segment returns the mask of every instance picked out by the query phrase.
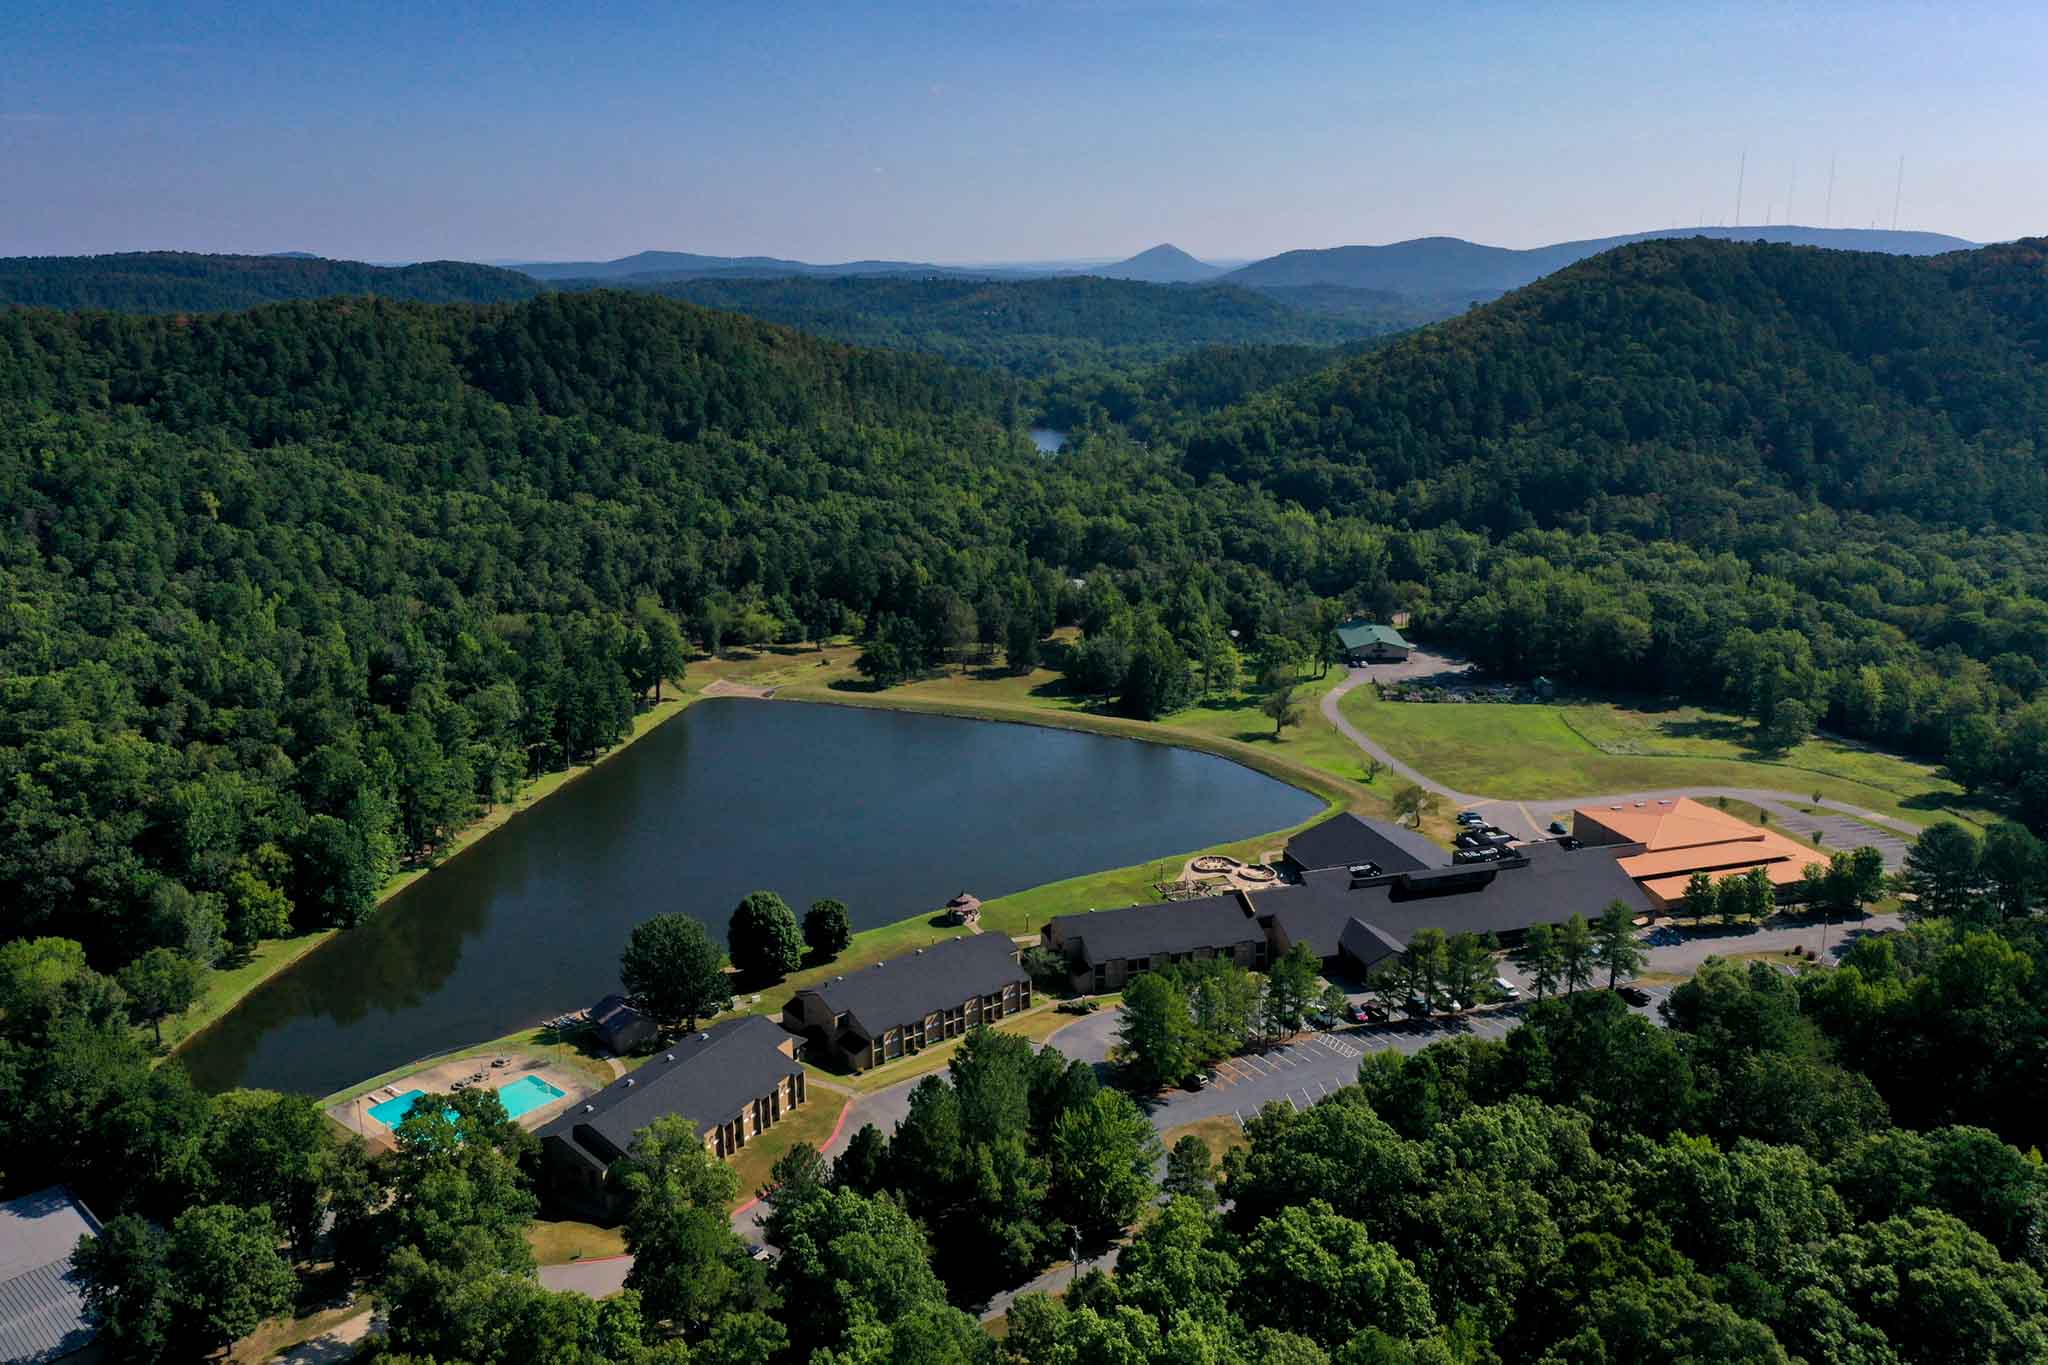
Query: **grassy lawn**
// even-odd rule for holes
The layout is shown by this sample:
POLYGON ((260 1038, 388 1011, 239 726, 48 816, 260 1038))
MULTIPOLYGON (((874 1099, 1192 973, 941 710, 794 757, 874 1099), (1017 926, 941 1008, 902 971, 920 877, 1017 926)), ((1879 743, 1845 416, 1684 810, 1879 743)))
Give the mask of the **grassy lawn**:
POLYGON ((1813 738, 1780 755, 1760 756, 1746 745, 1751 726, 1738 718, 1689 707, 1637 711, 1601 701, 1522 705, 1381 703, 1368 687, 1349 693, 1340 704, 1347 718, 1404 760, 1448 785, 1482 795, 1518 799, 1557 799, 1634 790, 1695 786, 1751 786, 1827 797, 1920 824, 1942 811, 1977 824, 1994 818, 1931 765, 1830 739, 1813 738))
POLYGON ((822 1150, 851 1099, 844 1091, 808 1081, 806 1102, 769 1128, 766 1133, 753 1138, 728 1161, 740 1181, 739 1192, 733 1203, 734 1208, 752 1199, 769 1180, 774 1163, 801 1141, 822 1150))
POLYGON ((388 1082, 443 1061, 472 1057, 492 1057, 515 1052, 541 1058, 584 1081, 595 1089, 609 1084, 616 1078, 603 1054, 579 1044, 555 1040, 552 1031, 536 1028, 409 1063, 355 1084, 318 1101, 322 1107, 350 1100, 388 1082))
MULTIPOLYGON (((814 1082, 848 1089, 861 1094, 874 1093, 900 1083, 945 1068, 960 1045, 963 1038, 955 1038, 850 1076, 807 1065, 807 1069, 814 1082)), ((1059 1030, 1088 1016, 1061 1013, 1049 1002, 1005 1019, 993 1026, 997 1031, 1016 1034, 1036 1043, 1042 1043, 1059 1030)))
POLYGON ((1207 1118, 1167 1130, 1162 1135, 1162 1142, 1169 1150, 1185 1137, 1194 1136, 1202 1140, 1208 1148, 1213 1159, 1220 1163, 1227 1151, 1248 1145, 1242 1127, 1234 1116, 1225 1115, 1207 1118))
POLYGON ((164 1043, 171 1050, 220 1018, 260 983, 295 962, 338 932, 327 929, 259 943, 242 963, 209 974, 199 999, 182 1015, 164 1020, 164 1043))
POLYGON ((554 1265, 584 1259, 621 1255, 626 1250, 620 1230, 574 1221, 537 1221, 527 1229, 526 1237, 539 1265, 554 1265))

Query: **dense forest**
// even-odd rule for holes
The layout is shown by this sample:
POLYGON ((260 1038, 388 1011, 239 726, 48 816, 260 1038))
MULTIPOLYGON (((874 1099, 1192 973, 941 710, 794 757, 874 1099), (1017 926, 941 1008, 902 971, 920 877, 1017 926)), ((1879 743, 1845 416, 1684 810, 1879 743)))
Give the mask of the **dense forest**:
MULTIPOLYGON (((1038 458, 1018 432, 1031 401, 1018 379, 913 354, 853 349, 644 293, 561 293, 484 309, 338 300, 178 319, 0 312, 0 485, 10 512, 0 633, 0 888, 8 935, 61 934, 111 972, 159 946, 209 965, 271 934, 359 919, 385 879, 529 776, 603 749, 695 645, 860 637, 884 683, 979 640, 1028 663, 1055 623, 1084 628, 1068 677, 1146 717, 1186 702, 1190 682, 1317 656, 1329 622, 1347 610, 1409 608, 1420 631, 1461 645, 1498 673, 1607 680, 1735 705, 1786 742, 1821 724, 1942 758, 1971 787, 2048 797, 2047 625, 2035 458, 2048 392, 2040 361, 2048 292, 2035 244, 1922 261, 1753 245, 1658 241, 1582 264, 1470 316, 1328 367, 1315 348, 1215 347, 1055 393, 1090 425, 1075 454, 1038 458), (1913 477, 1904 448, 1939 470, 1944 500, 1898 505, 1891 479, 1913 477)), ((1147 287, 1072 281, 1088 297, 1147 287)))
POLYGON ((391 268, 316 257, 223 255, 181 252, 137 252, 97 256, 0 258, 0 305, 134 313, 214 312, 244 309, 271 302, 325 297, 363 295, 425 303, 504 303, 533 296, 542 287, 520 273, 465 262, 438 261, 391 268))
POLYGON ((998 367, 1029 378, 1155 363, 1202 345, 1330 346, 1392 332, 1426 320, 1390 298, 1382 311, 1354 305, 1344 316, 1302 310, 1249 290, 1226 286, 1171 286, 1079 276, 1025 281, 986 281, 948 278, 696 279, 650 286, 664 295, 741 313, 855 344, 928 352, 956 364, 998 367))
POLYGON ((1735 703, 1784 739, 1820 721, 1931 754, 2038 825, 2048 792, 2041 418, 2048 413, 2048 283, 2038 242, 1923 261, 1689 241, 1633 246, 1332 368, 1317 348, 1216 346, 1041 390, 992 365, 851 347, 641 291, 558 293, 479 307, 336 298, 211 316, 0 311, 0 1082, 0 1176, 11 1194, 63 1178, 115 1219, 84 1269, 110 1344, 126 1359, 190 1359, 283 1307, 330 1257, 389 1308, 394 1360, 1013 1362, 2032 1361, 2045 1349, 2040 1094, 2048 978, 2038 854, 2003 836, 1927 883, 1914 929, 1793 982, 1769 968, 1714 968, 1674 995, 1664 1030, 1597 992, 1538 1003, 1507 1043, 1449 1042, 1408 1061, 1375 1055, 1331 1102, 1256 1119, 1221 1184, 1191 1149, 1168 1163, 1171 1204, 1143 1219, 1116 1270, 1018 1308, 1000 1345, 962 1312, 1075 1243, 1102 1244, 1153 1204, 1153 1154, 1128 1099, 1007 1043, 969 1049, 894 1140, 864 1134, 836 1167, 786 1165, 773 1192, 774 1269, 750 1260, 724 1222, 732 1178, 690 1136, 651 1130, 634 1151, 633 1294, 605 1305, 541 1291, 530 1277, 531 1142, 480 1093, 423 1108, 387 1163, 340 1144, 304 1100, 200 1095, 137 1031, 189 1002, 200 974, 271 935, 361 919, 384 882, 527 777, 603 750, 697 648, 854 636, 877 682, 919 672, 978 642, 1028 664, 1056 623, 1081 626, 1068 680, 1143 717, 1183 704, 1193 681, 1314 657, 1341 612, 1400 608, 1504 675, 1541 671, 1735 703), (1021 431, 1043 393, 1064 394, 1089 433, 1072 453, 1039 457, 1021 431))
MULTIPOLYGON (((617 1170, 630 1266, 624 1293, 604 1301, 542 1288, 533 1278, 535 1144, 487 1089, 427 1097, 396 1130, 397 1154, 374 1160, 301 1097, 195 1094, 175 1064, 154 1070, 75 957, 18 943, 0 950, 0 1078, 25 1099, 0 1117, 9 1182, 65 1179, 110 1218, 79 1267, 106 1348, 124 1362, 197 1359, 293 1304, 362 1284, 385 1312, 388 1332, 366 1359, 487 1365, 896 1365, 1184 1365, 1694 1365, 1708 1361, 1793 1365, 2028 1365, 2048 1353, 2048 1180, 2037 1148, 2048 943, 2039 917, 2006 917, 1988 895, 1965 895, 1955 914, 1855 942, 1841 965, 1789 976, 1772 964, 1711 961, 1649 1020, 1606 990, 1573 990, 1532 1004, 1505 1040, 1453 1037, 1413 1055, 1374 1049, 1355 1081, 1303 1109, 1276 1102, 1253 1116, 1219 1166, 1198 1135, 1165 1151, 1134 1099, 1052 1048, 982 1028, 916 1089, 893 1136, 866 1125, 831 1162, 799 1143, 761 1187, 770 1264, 752 1257, 726 1216, 740 1183, 679 1118, 644 1128, 617 1170), (1060 1297, 1019 1296, 998 1339, 975 1320, 994 1295, 1074 1252, 1093 1259, 1115 1244, 1115 1267, 1059 1277, 1060 1297)), ((1257 981, 1234 1007, 1260 1011, 1257 981)))

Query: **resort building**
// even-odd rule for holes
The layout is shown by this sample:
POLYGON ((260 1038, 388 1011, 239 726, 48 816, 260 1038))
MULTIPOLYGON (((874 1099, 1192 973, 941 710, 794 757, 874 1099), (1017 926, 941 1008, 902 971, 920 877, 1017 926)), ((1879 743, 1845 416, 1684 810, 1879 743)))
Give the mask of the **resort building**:
POLYGON ((1392 625, 1375 623, 1363 618, 1352 618, 1337 625, 1333 631, 1337 657, 1347 664, 1355 666, 1378 662, 1405 662, 1414 648, 1392 625))
POLYGON ((1031 1006, 1031 981, 1019 963, 1015 946, 1005 935, 971 933, 832 979, 821 986, 799 990, 783 1009, 782 1027, 809 1040, 812 1060, 857 1072, 964 1033, 978 1023, 989 1023, 1031 1006))
POLYGON ((1312 871, 1297 884, 1250 895, 1275 957, 1301 942, 1331 969, 1363 975, 1402 950, 1417 930, 1434 927, 1448 935, 1471 932, 1511 942, 1535 924, 1563 922, 1576 912, 1592 919, 1617 900, 1639 914, 1651 903, 1617 858, 1624 848, 1575 846, 1574 841, 1541 841, 1519 847, 1495 862, 1419 869, 1392 875, 1355 875, 1346 867, 1312 871))
POLYGON ((797 1061, 799 1043, 765 1017, 744 1015, 682 1039, 623 1078, 577 1104, 538 1131, 549 1195, 557 1202, 600 1222, 615 1216, 608 1176, 612 1165, 625 1155, 636 1133, 658 1119, 675 1114, 695 1124, 711 1154, 724 1159, 806 1100, 805 1074, 797 1061))
POLYGON ((90 1210, 65 1187, 54 1186, 0 1205, 0 1359, 12 1362, 53 1362, 71 1358, 91 1349, 97 1329, 87 1317, 81 1287, 71 1270, 71 1257, 81 1237, 96 1235, 101 1226, 90 1210))
POLYGON ((1120 989, 1130 977, 1175 962, 1225 957, 1246 968, 1266 966, 1267 936, 1252 914, 1252 903, 1241 891, 1194 900, 1061 916, 1049 920, 1041 934, 1042 947, 1065 958, 1075 990, 1098 993, 1120 989))
POLYGON ((1280 869, 1296 881, 1309 872, 1333 868, 1374 868, 1377 874, 1394 875, 1442 865, 1446 860, 1445 852, 1425 837, 1404 826, 1345 813, 1296 834, 1286 846, 1280 869))
POLYGON ((1573 836, 1588 846, 1628 846, 1618 865, 1640 886, 1654 908, 1666 911, 1681 902, 1692 875, 1703 872, 1716 882, 1762 868, 1780 900, 1798 895, 1805 885, 1804 866, 1821 858, 1815 851, 1788 838, 1686 797, 1580 808, 1574 811, 1573 836))
POLYGON ((625 1055, 656 1038, 659 1032, 653 1021, 631 1006, 622 995, 612 994, 603 998, 588 1011, 589 1022, 598 1040, 616 1055, 625 1055))

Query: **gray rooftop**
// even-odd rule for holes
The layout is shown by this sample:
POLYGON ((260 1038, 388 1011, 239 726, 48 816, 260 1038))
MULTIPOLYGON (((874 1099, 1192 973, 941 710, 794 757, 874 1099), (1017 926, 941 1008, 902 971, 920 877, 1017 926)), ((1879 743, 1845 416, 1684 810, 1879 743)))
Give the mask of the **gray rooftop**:
POLYGON ((1342 868, 1309 873, 1299 885, 1254 894, 1260 915, 1270 915, 1293 941, 1308 943, 1321 957, 1336 956, 1348 923, 1355 918, 1404 946, 1415 931, 1429 926, 1454 933, 1512 934, 1540 923, 1562 922, 1575 912, 1593 919, 1617 899, 1637 913, 1649 908, 1644 892, 1618 865, 1617 858, 1641 850, 1639 845, 1591 846, 1573 850, 1547 840, 1519 847, 1515 861, 1447 869, 1429 869, 1356 888, 1342 868))
POLYGON ((10 1362, 52 1362, 85 1348, 96 1332, 86 1318, 80 1286, 70 1277, 70 1258, 80 1238, 98 1232, 98 1224, 86 1207, 62 1187, 53 1187, 0 1205, 0 1358, 10 1362))
POLYGON ((657 1119, 674 1113, 703 1127, 731 1120, 754 1100, 773 1091, 783 1076, 801 1073, 800 1065, 780 1049, 791 1037, 769 1018, 752 1015, 730 1020, 684 1038, 631 1073, 579 1103, 538 1130, 541 1139, 558 1138, 602 1168, 628 1149, 635 1134, 657 1119), (578 1130, 593 1132, 599 1141, 591 1142, 578 1130))
POLYGON ((1007 984, 1027 981, 1028 975, 1018 963, 1016 945, 1003 933, 966 934, 908 954, 895 957, 810 988, 835 1015, 846 1013, 867 1037, 879 1037, 889 1029, 921 1020, 935 1011, 959 1006, 970 996, 999 995, 1007 984))
POLYGON ((1371 862, 1387 874, 1400 873, 1445 864, 1447 853, 1416 831, 1391 823, 1344 813, 1295 835, 1286 846, 1286 856, 1306 870, 1345 867, 1371 862))
POLYGON ((1078 943, 1081 960, 1090 964, 1171 954, 1231 945, 1263 938, 1262 931, 1235 892, 1201 899, 1055 917, 1059 934, 1070 946, 1078 943))

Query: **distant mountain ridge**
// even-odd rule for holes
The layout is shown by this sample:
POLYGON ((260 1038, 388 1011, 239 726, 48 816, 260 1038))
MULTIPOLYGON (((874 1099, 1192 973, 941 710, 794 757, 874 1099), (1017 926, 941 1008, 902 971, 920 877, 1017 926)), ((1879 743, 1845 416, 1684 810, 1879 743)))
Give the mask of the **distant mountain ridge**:
POLYGON ((1157 245, 1120 262, 1073 272, 1107 278, 1166 284, 1207 282, 1226 274, 1224 268, 1202 261, 1170 243, 1157 245))
POLYGON ((1701 237, 1719 240, 1756 241, 1901 255, 1932 255, 1974 247, 1975 243, 1943 234, 1927 232, 1768 226, 1764 227, 1667 229, 1518 249, 1495 247, 1446 236, 1420 238, 1376 246, 1363 245, 1288 251, 1223 275, 1226 282, 1253 287, 1328 285, 1389 291, 1413 297, 1462 299, 1504 293, 1612 248, 1649 240, 1701 237))
POLYGON ((515 264, 509 268, 548 283, 585 282, 648 284, 699 278, 757 279, 803 277, 934 276, 969 279, 1011 278, 1048 273, 1044 271, 993 266, 966 268, 897 260, 862 260, 833 264, 820 264, 767 256, 721 257, 684 252, 651 250, 608 261, 538 262, 515 264))
POLYGON ((93 256, 0 258, 0 305, 139 313, 234 311, 287 300, 366 295, 422 303, 494 303, 530 298, 541 290, 534 280, 510 271, 460 261, 437 261, 399 267, 383 267, 293 253, 259 256, 169 252, 140 252, 93 256))

